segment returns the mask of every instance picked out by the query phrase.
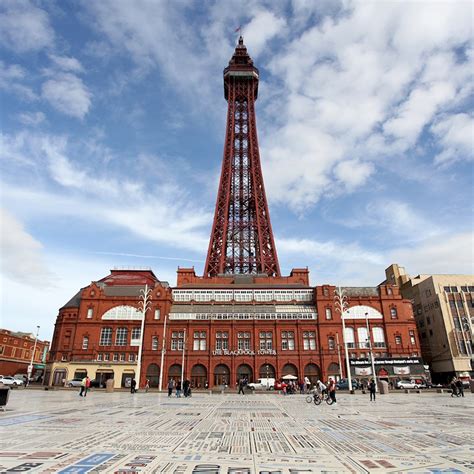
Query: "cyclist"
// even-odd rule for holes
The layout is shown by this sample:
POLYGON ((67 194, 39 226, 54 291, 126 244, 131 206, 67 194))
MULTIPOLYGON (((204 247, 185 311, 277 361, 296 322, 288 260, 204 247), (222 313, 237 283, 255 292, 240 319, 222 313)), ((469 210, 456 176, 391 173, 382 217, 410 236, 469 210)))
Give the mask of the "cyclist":
POLYGON ((323 396, 327 393, 327 387, 322 381, 318 379, 316 383, 316 387, 320 394, 323 396))

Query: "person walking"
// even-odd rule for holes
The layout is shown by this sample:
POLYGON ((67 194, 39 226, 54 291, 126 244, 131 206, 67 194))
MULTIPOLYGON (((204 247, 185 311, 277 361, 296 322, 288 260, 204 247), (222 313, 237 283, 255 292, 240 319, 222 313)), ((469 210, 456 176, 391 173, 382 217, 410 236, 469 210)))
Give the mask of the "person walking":
POLYGON ((240 394, 245 395, 244 390, 245 383, 244 379, 241 378, 238 383, 239 389, 238 394, 240 394))
POLYGON ((168 385, 168 397, 171 397, 173 392, 174 386, 175 386, 174 381, 173 379, 170 379, 168 385))
POLYGON ((368 386, 370 394, 370 401, 375 401, 376 397, 376 387, 375 380, 372 378, 368 386))
POLYGON ((80 389, 79 396, 84 397, 82 396, 86 396, 85 395, 86 390, 87 376, 82 379, 80 389))
POLYGON ((336 384, 334 379, 332 378, 330 378, 328 383, 328 387, 329 395, 331 399, 333 404, 335 404, 337 403, 336 398, 336 384))
POLYGON ((182 387, 181 380, 178 380, 177 384, 176 385, 176 397, 179 398, 181 397, 181 389, 182 387))
POLYGON ((132 378, 131 385, 130 393, 134 394, 135 392, 136 394, 136 382, 135 378, 132 378))
POLYGON ((457 380, 456 377, 453 377, 453 378, 450 385, 452 390, 451 397, 457 396, 458 392, 457 384, 457 380))
POLYGON ((461 397, 464 397, 464 387, 461 379, 457 379, 456 382, 455 382, 458 393, 461 397))
POLYGON ((150 380, 148 379, 146 379, 145 390, 145 391, 147 394, 150 386, 150 380))

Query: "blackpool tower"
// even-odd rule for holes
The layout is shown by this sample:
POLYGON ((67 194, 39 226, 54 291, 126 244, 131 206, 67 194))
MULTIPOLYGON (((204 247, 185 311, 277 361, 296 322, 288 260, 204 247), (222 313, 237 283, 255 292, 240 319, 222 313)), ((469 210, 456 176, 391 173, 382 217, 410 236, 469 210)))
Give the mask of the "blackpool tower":
POLYGON ((204 273, 208 277, 238 274, 265 274, 269 276, 280 276, 280 270, 271 226, 260 161, 255 112, 255 103, 258 93, 259 73, 248 53, 241 36, 228 66, 224 70, 224 94, 228 104, 227 121, 222 168, 213 224, 204 273))

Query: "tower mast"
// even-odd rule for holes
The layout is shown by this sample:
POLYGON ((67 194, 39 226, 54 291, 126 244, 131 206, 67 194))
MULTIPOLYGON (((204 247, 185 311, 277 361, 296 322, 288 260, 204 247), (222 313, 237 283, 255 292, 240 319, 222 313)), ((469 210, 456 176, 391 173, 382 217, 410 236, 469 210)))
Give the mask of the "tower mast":
POLYGON ((258 95, 259 71, 254 65, 240 36, 237 46, 228 66, 224 70, 224 94, 228 104, 226 132, 221 175, 212 230, 204 272, 204 276, 212 277, 222 274, 266 274, 270 276, 280 276, 279 264, 272 231, 259 154, 255 110, 255 101, 258 95))

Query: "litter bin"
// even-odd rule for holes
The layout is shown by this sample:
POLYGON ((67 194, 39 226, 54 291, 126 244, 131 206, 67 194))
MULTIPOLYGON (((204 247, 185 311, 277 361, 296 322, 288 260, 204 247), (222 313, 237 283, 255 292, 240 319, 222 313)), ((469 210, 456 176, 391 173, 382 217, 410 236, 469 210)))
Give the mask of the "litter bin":
POLYGON ((6 406, 8 402, 10 392, 10 388, 8 387, 0 387, 0 409, 1 407, 4 412, 6 410, 6 406))
POLYGON ((106 382, 106 393, 113 393, 114 391, 114 379, 108 379, 106 382))
POLYGON ((388 394, 389 392, 389 385, 387 381, 383 380, 379 380, 377 384, 378 386, 379 393, 382 395, 388 394))

